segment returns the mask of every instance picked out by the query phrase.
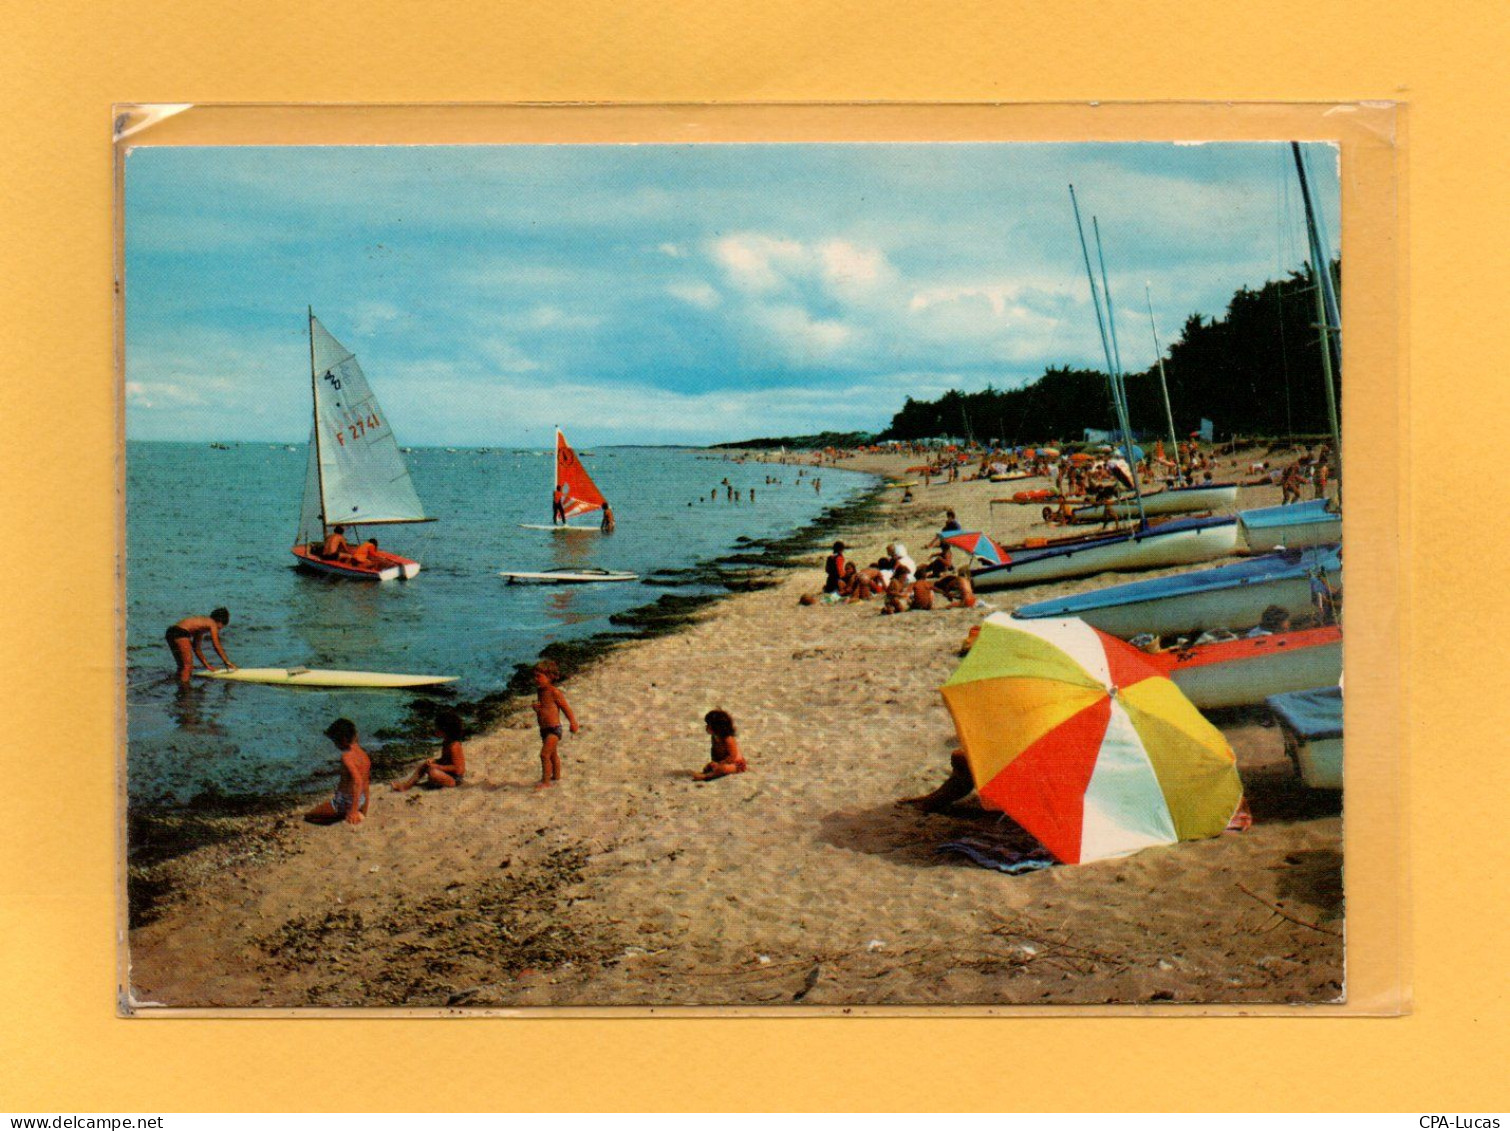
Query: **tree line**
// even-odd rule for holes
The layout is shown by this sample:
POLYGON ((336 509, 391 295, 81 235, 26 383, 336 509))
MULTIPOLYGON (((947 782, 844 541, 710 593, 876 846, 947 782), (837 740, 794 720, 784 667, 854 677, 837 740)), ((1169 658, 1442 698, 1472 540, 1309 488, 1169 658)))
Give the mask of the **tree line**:
MULTIPOLYGON (((1255 289, 1244 287, 1236 291, 1222 316, 1208 319, 1193 313, 1165 351, 1165 373, 1176 432, 1183 437, 1199 428, 1202 417, 1213 421, 1217 436, 1244 435, 1288 436, 1326 432, 1328 423, 1311 269, 1305 267, 1255 289)), ((1050 367, 1034 382, 1011 390, 986 389, 970 394, 953 389, 932 402, 908 399, 877 440, 913 440, 948 436, 1010 444, 1080 439, 1084 429, 1113 430, 1115 416, 1105 373, 1095 370, 1050 367)), ((1131 427, 1142 435, 1160 435, 1168 432, 1157 363, 1143 372, 1125 374, 1131 427)), ((1125 326, 1122 337, 1136 331, 1125 326)), ((1341 266, 1333 262, 1334 278, 1341 266)))

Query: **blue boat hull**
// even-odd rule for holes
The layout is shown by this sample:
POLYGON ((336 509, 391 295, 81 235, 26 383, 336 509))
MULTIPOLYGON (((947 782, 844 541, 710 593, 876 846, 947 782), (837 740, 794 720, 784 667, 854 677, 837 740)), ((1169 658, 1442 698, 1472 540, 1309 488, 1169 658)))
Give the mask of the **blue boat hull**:
POLYGON ((1026 605, 1011 613, 1017 619, 1077 617, 1106 633, 1125 638, 1144 633, 1166 636, 1183 635, 1221 627, 1239 629, 1257 624, 1266 608, 1277 604, 1296 618, 1310 612, 1310 569, 1320 566, 1335 589, 1341 585, 1342 566, 1339 546, 1330 546, 1278 553, 1177 575, 1124 584, 1026 605))

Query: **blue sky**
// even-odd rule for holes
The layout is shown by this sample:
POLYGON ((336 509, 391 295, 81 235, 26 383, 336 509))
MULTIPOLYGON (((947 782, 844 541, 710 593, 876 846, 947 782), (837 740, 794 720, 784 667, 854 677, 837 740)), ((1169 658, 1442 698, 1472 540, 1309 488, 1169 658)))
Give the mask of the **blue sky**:
MULTIPOLYGON (((704 443, 750 436, 883 427, 907 396, 1023 384, 1051 365, 1103 367, 1066 185, 1074 182, 1084 216, 1099 216, 1126 369, 1142 369, 1154 360, 1143 290, 1148 281, 1165 345, 1190 313, 1220 314, 1235 287, 1260 284, 1304 260, 1304 224, 1288 145, 1277 144, 1015 144, 578 146, 274 148, 135 148, 126 162, 126 426, 131 439, 305 440, 309 427, 306 305, 359 358, 403 443, 543 446, 558 421, 578 443, 704 443)), ((1341 236, 1334 151, 1315 145, 1307 159, 1334 247, 1341 236)))

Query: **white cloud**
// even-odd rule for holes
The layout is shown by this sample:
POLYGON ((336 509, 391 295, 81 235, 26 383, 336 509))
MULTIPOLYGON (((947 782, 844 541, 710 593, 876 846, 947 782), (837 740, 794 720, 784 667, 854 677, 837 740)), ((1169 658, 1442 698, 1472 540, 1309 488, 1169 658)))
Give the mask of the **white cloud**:
POLYGON ((658 250, 663 254, 669 257, 676 259, 686 258, 689 253, 685 247, 675 243, 667 242, 658 245, 658 250))
POLYGON ((823 243, 818 249, 825 279, 834 290, 842 292, 874 286, 892 274, 884 253, 877 249, 860 247, 843 239, 832 239, 823 243))
POLYGON ((717 290, 706 282, 669 283, 665 289, 669 295, 693 306, 709 311, 719 306, 722 300, 717 290))
POLYGON ((853 328, 838 320, 813 318, 804 308, 792 305, 757 308, 754 315, 758 323, 766 330, 771 344, 795 363, 815 363, 833 360, 835 354, 852 342, 857 335, 853 328))
POLYGON ((525 321, 531 328, 555 330, 589 329, 601 325, 602 319, 595 315, 567 311, 552 305, 540 305, 529 311, 525 321))
POLYGON ((760 293, 777 289, 785 280, 784 270, 801 265, 807 253, 803 245, 798 241, 755 234, 742 234, 723 237, 713 243, 713 256, 725 271, 732 283, 744 290, 760 293))

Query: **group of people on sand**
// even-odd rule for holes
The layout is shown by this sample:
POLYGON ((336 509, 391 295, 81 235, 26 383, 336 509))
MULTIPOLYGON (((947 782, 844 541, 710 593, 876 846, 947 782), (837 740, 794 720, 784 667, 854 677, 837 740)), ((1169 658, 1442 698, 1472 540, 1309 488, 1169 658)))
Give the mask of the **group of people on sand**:
MULTIPOLYGON (((862 568, 845 556, 850 547, 842 541, 836 541, 824 563, 825 581, 821 595, 806 594, 801 600, 803 604, 832 603, 853 604, 880 597, 882 616, 909 611, 928 611, 937 607, 970 608, 977 604, 968 563, 956 564, 953 557, 953 547, 941 537, 928 544, 937 550, 923 566, 918 567, 901 542, 888 543, 882 557, 862 568)), ((949 511, 947 520, 957 530, 959 526, 953 511, 949 511)))
MULTIPOLYGON (((337 785, 328 800, 322 801, 304 814, 306 822, 325 825, 363 823, 369 811, 372 791, 372 759, 361 745, 356 724, 347 718, 337 718, 323 732, 339 752, 337 785)), ((533 675, 537 693, 532 705, 541 741, 541 777, 536 789, 553 788, 561 779, 560 743, 566 730, 575 735, 581 729, 573 709, 558 684, 561 677, 558 665, 548 660, 536 664, 533 675)), ((435 789, 454 789, 468 781, 463 724, 457 712, 446 708, 435 715, 434 734, 441 744, 438 756, 420 763, 407 777, 392 784, 392 791, 405 792, 421 785, 435 789)), ((692 780, 709 781, 747 771, 748 765, 737 742, 735 721, 727 711, 714 708, 703 717, 710 740, 710 759, 701 771, 691 774, 692 780)), ((187 618, 181 625, 204 620, 217 627, 201 629, 204 634, 213 633, 219 651, 218 629, 230 620, 224 609, 217 609, 211 618, 187 618)))
POLYGON ((1313 488, 1313 499, 1324 499, 1331 475, 1330 444, 1323 444, 1317 453, 1306 452, 1284 470, 1280 483, 1282 494, 1282 506, 1302 501, 1305 484, 1309 481, 1313 488))

